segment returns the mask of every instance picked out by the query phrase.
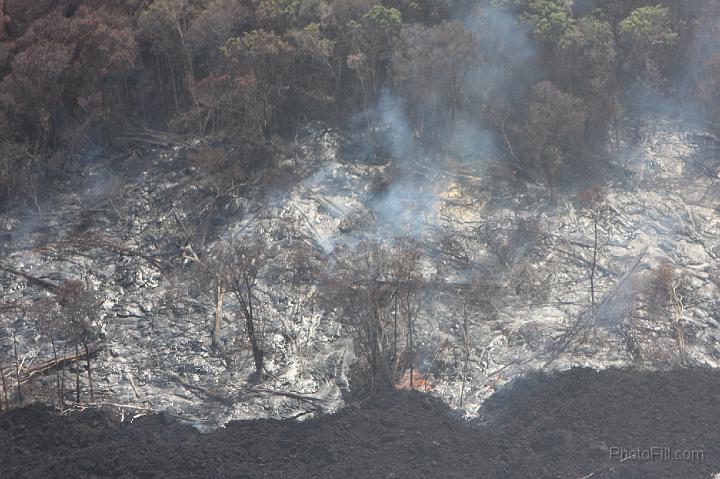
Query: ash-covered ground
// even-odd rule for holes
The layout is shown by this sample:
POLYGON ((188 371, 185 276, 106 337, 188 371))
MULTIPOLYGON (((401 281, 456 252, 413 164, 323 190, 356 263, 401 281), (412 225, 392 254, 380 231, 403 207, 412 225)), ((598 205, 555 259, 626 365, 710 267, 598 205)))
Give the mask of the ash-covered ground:
MULTIPOLYGON (((50 200, 6 213, 0 218, 2 232, 0 286, 4 305, 27 305, 67 279, 91 283, 102 297, 102 339, 93 358, 96 402, 119 405, 124 417, 164 411, 206 430, 240 419, 305 417, 342 408, 357 354, 348 331, 332 309, 319 304, 317 277, 303 273, 307 261, 368 238, 412 237, 421 245, 424 287, 416 330, 417 364, 424 389, 470 417, 478 416, 482 402, 506 383, 533 371, 564 370, 578 364, 600 369, 630 365, 662 369, 671 366, 719 366, 718 274, 720 249, 720 187, 717 158, 720 141, 708 131, 679 120, 653 116, 637 122, 636 135, 612 149, 610 166, 600 179, 606 198, 599 222, 597 249, 594 245, 594 216, 576 202, 576 191, 551 191, 531 184, 496 158, 468 154, 451 157, 403 154, 401 161, 364 149, 338 131, 309 126, 272 165, 273 181, 239 183, 195 170, 186 158, 203 145, 189 143, 157 148, 135 148, 118 157, 96 158, 89 169, 82 164, 50 200), (228 294, 218 346, 211 345, 212 308, 183 275, 189 252, 210 251, 215 242, 253 230, 276 251, 258 289, 266 348, 266 380, 251 381, 253 365, 245 331, 228 294), (672 263, 677 280, 676 302, 660 309, 649 293, 653 272, 664 262, 672 263), (590 273, 593 251, 597 252, 595 283, 596 307, 591 308, 590 273), (469 312, 463 299, 472 285, 475 299, 482 290, 482 300, 469 312)), ((24 372, 51 358, 51 351, 21 313, 9 308, 3 315, 16 331, 20 366, 24 372)), ((22 375, 24 397, 52 397, 53 376, 22 375)), ((5 357, 12 355, 13 339, 7 334, 1 343, 5 357)))

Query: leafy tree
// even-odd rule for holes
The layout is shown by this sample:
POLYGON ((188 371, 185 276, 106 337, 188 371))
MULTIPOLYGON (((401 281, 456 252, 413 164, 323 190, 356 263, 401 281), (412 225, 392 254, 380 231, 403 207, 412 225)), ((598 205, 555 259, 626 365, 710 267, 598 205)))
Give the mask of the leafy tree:
POLYGON ((179 115, 190 107, 196 106, 192 93, 196 78, 192 49, 193 45, 191 31, 192 21, 201 10, 202 3, 195 0, 155 0, 141 12, 137 20, 137 38, 141 51, 147 55, 151 61, 146 64, 146 68, 152 71, 153 94, 165 99, 159 105, 166 108, 168 103, 174 106, 174 115, 179 115), (165 88, 169 84, 171 89, 165 88))
POLYGON ((248 110, 259 130, 268 139, 276 124, 276 116, 289 94, 289 72, 293 64, 293 59, 296 49, 276 33, 263 30, 254 30, 239 37, 229 39, 224 50, 228 58, 232 63, 232 70, 237 79, 247 79, 243 82, 247 86, 248 110))
POLYGON ((314 112, 321 118, 326 117, 322 114, 327 111, 333 99, 334 73, 332 54, 335 42, 324 36, 319 23, 311 23, 301 29, 291 30, 285 36, 287 42, 295 47, 296 51, 292 73, 291 89, 292 107, 290 114, 301 120, 307 117, 297 115, 297 111, 306 112, 303 114, 308 115, 314 112))
POLYGON ((400 11, 403 19, 408 23, 419 23, 429 25, 433 25, 450 19, 453 8, 452 2, 445 0, 390 0, 382 3, 386 6, 394 8, 400 11))
POLYGON ((526 11, 522 15, 523 20, 532 26, 533 32, 541 41, 550 46, 559 45, 562 39, 568 35, 572 35, 575 28, 575 20, 570 9, 565 4, 559 0, 531 0, 528 4, 526 11))
POLYGON ((552 191, 563 168, 571 158, 582 158, 587 116, 583 100, 563 92, 550 82, 544 81, 535 85, 532 90, 532 98, 528 107, 526 123, 516 131, 522 146, 521 154, 529 170, 540 176, 552 191))
POLYGON ((557 53, 561 61, 552 76, 554 82, 566 91, 585 100, 588 123, 588 140, 595 143, 590 145, 598 149, 604 145, 609 124, 617 125, 617 109, 614 91, 617 83, 617 52, 612 27, 608 22, 591 17, 582 17, 570 31, 566 32, 559 45, 557 53))
POLYGON ((31 23, 49 13, 58 2, 54 0, 39 0, 30 2, 23 0, 4 0, 4 12, 8 25, 7 30, 11 37, 16 38, 21 35, 28 27, 31 23))
POLYGON ((469 73, 481 63, 478 48, 478 38, 463 25, 456 22, 445 22, 430 28, 418 25, 404 29, 400 46, 393 57, 393 76, 401 92, 413 110, 411 114, 417 135, 436 142, 447 133, 447 128, 452 129, 465 100, 465 85, 469 73))
POLYGON ((292 28, 296 28, 300 26, 300 8, 301 2, 298 0, 261 0, 255 12, 255 17, 258 22, 258 26, 264 29, 279 32, 284 32, 292 28))
POLYGON ((193 60, 196 65, 195 69, 200 71, 195 73, 199 79, 209 74, 216 73, 221 70, 225 60, 222 50, 228 40, 240 34, 243 29, 249 26, 252 13, 246 4, 238 0, 212 0, 190 20, 187 35, 187 39, 193 60))
POLYGON ((589 97, 605 89, 611 84, 615 71, 616 49, 612 25, 607 21, 590 16, 583 17, 578 20, 574 17, 572 11, 561 2, 549 0, 534 0, 529 4, 528 9, 522 16, 523 20, 530 25, 537 39, 541 42, 543 54, 543 62, 552 81, 566 90, 574 91, 583 96, 589 97))
POLYGON ((5 8, 5 0, 0 0, 0 42, 6 41, 10 35, 8 29, 11 24, 11 17, 6 13, 5 8))
POLYGON ((123 111, 122 99, 127 98, 126 75, 133 66, 135 58, 135 43, 126 18, 103 10, 93 10, 80 6, 72 17, 67 17, 58 11, 54 11, 32 23, 15 44, 15 54, 10 63, 10 71, 0 84, 3 94, 0 100, 15 121, 26 125, 28 137, 39 141, 43 146, 56 146, 62 134, 66 140, 86 133, 90 128, 109 126, 109 120, 123 111))
POLYGON ((378 97, 380 89, 387 77, 392 53, 400 34, 402 22, 401 13, 396 9, 375 5, 358 20, 350 20, 347 25, 350 44, 350 52, 346 59, 346 66, 355 73, 359 82, 362 96, 363 111, 370 127, 369 109, 371 105, 378 97))
POLYGON ((669 9, 660 5, 642 7, 632 11, 629 16, 622 20, 619 25, 620 42, 623 49, 623 57, 626 58, 625 67, 628 72, 634 75, 652 83, 657 83, 662 80, 664 72, 670 59, 671 49, 678 41, 678 34, 675 30, 675 25, 669 14, 669 9))
POLYGON ((695 96, 702 100, 702 104, 704 109, 716 114, 720 111, 720 4, 713 6, 707 6, 695 27, 695 39, 688 56, 689 85, 695 96))

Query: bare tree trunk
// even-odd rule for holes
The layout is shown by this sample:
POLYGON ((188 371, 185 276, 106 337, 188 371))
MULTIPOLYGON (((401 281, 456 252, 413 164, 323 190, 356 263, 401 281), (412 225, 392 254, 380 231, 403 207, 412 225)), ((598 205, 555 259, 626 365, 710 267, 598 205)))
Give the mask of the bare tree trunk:
POLYGON ((5 409, 9 409, 9 401, 8 397, 7 388, 6 378, 4 372, 4 371, 0 365, 0 379, 2 380, 3 398, 4 396, 5 409))
POLYGON ((460 400, 460 407, 464 406, 463 405, 465 388, 467 376, 467 369, 469 362, 470 351, 469 342, 469 323, 467 315, 467 312, 464 312, 463 325, 463 346, 465 357, 463 368, 461 389, 460 400))
POLYGON ((23 401, 21 390, 20 378, 19 369, 19 361, 17 345, 18 342, 14 328, 13 327, 13 332, 12 337, 13 341, 14 353, 15 369, 16 375, 17 395, 17 399, 20 405, 22 405, 23 401))
POLYGON ((248 314, 246 317, 246 324, 248 335, 251 345, 257 375, 258 379, 262 378, 264 355, 262 350, 259 346, 255 330, 252 314, 248 314))
POLYGON ((408 328, 409 350, 410 376, 410 389, 413 390, 414 388, 414 379, 413 348, 413 329, 411 320, 408 317, 408 328))
POLYGON ((94 388, 91 370, 91 364, 89 348, 87 342, 88 341, 83 341, 83 345, 86 357, 87 372, 89 384, 91 401, 94 400, 94 388))
MULTIPOLYGON (((60 377, 60 386, 62 402, 63 407, 64 409, 65 389, 65 374, 61 372, 60 377)), ((64 351, 63 351, 66 356, 67 354, 67 345, 65 345, 64 351)))
POLYGON ((397 292, 394 299, 394 327, 393 350, 393 364, 395 364, 395 368, 397 368, 397 352, 398 330, 398 305, 397 292))
POLYGON ((676 340, 681 361, 684 361, 685 357, 685 343, 684 332, 682 328, 681 321, 684 314, 685 305, 684 305, 682 296, 678 290, 677 283, 676 285, 674 277, 673 280, 669 285, 669 291, 674 304, 675 314, 674 322, 675 324, 676 340))
POLYGON ((406 317, 407 323, 407 343, 408 353, 407 355, 409 363, 410 377, 410 389, 414 390, 414 363, 413 359, 414 353, 414 333, 415 312, 414 307, 415 295, 414 291, 406 291, 401 299, 402 307, 406 317))
POLYGON ((217 347, 218 340, 222 325, 223 300, 224 298, 224 288, 221 280, 217 279, 216 289, 215 294, 215 304, 214 321, 212 335, 212 345, 217 347))
MULTIPOLYGON (((80 403, 80 370, 78 366, 76 369, 76 403, 80 403)), ((80 358, 79 346, 76 342, 75 346, 76 356, 80 358)))
POLYGON ((57 350, 55 340, 51 337, 51 343, 53 354, 53 358, 55 363, 54 367, 55 371, 56 387, 60 409, 64 409, 63 398, 60 381, 60 372, 58 360, 57 350))
POLYGON ((180 107, 178 90, 176 77, 173 65, 168 57, 167 62, 171 77, 171 81, 174 100, 177 114, 180 112, 180 107))
POLYGON ((593 222, 594 230, 593 255, 592 259, 590 276, 591 296, 591 304, 594 309, 595 306, 595 286, 594 282, 597 262, 598 242, 598 219, 596 215, 593 222))
POLYGON ((619 148, 619 132, 618 134, 619 126, 618 128, 619 121, 618 123, 616 104, 614 95, 610 95, 611 99, 612 107, 612 112, 613 120, 612 122, 615 141, 615 149, 619 148))

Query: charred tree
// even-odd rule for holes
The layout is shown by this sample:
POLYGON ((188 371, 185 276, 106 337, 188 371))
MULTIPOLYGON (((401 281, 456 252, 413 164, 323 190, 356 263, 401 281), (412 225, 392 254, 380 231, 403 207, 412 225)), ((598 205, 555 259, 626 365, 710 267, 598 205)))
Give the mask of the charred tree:
POLYGON ((252 351, 255 368, 256 377, 259 381, 263 376, 265 353, 263 343, 263 324, 258 314, 259 302, 257 295, 258 291, 258 281, 265 267, 268 256, 267 247, 263 240, 257 237, 250 238, 235 238, 225 241, 220 245, 216 260, 219 265, 217 270, 219 278, 236 300, 238 304, 240 314, 244 320, 246 332, 252 351))
POLYGON ((323 279, 325 297, 328 307, 337 314, 340 321, 347 328, 363 358, 360 379, 365 382, 369 393, 381 393, 392 389, 398 378, 397 364, 398 360, 397 347, 398 342, 408 337, 402 332, 404 328, 400 293, 396 289, 396 284, 392 277, 393 259, 391 248, 386 242, 379 240, 362 241, 356 248, 339 248, 334 251, 327 262, 323 279))
POLYGON ((189 276, 191 285, 202 297, 208 311, 212 308, 213 319, 211 327, 211 345, 216 348, 219 346, 219 339, 222 328, 223 306, 226 290, 224 274, 225 266, 222 258, 212 258, 209 260, 201 259, 190 244, 182 247, 182 256, 184 260, 192 264, 193 268, 190 272, 189 276))
POLYGON ((55 377, 55 385, 59 408, 64 409, 64 382, 61 377, 59 356, 58 353, 58 340, 62 336, 64 327, 63 328, 62 316, 57 302, 49 298, 45 298, 34 303, 31 308, 28 315, 35 325, 40 334, 40 336, 50 343, 53 356, 53 370, 55 377))
MULTIPOLYGON (((86 363, 88 384, 91 400, 94 400, 94 389, 91 360, 91 344, 100 338, 97 330, 99 302, 94 291, 80 281, 66 281, 60 288, 58 301, 63 315, 68 334, 74 343, 76 355, 80 359, 82 350, 86 357, 86 363)), ((80 401, 80 367, 76 371, 76 401, 80 401)))
POLYGON ((578 200, 581 207, 587 215, 592 223, 593 235, 593 239, 591 249, 591 258, 589 262, 589 272, 588 272, 590 284, 591 305, 594 310, 596 303, 596 286, 595 284, 599 250, 599 230, 606 221, 608 212, 607 204, 605 204, 606 196, 603 190, 599 186, 595 186, 582 191, 578 195, 578 200))
POLYGON ((23 405, 23 398, 21 390, 20 371, 20 364, 18 350, 18 341, 16 328, 17 322, 12 326, 12 332, 13 352, 14 362, 16 381, 16 388, 17 386, 16 397, 19 405, 23 405))
POLYGON ((392 268, 392 280, 394 284, 395 294, 400 307, 400 311, 405 323, 406 343, 406 356, 407 364, 403 364, 403 369, 409 370, 410 388, 414 389, 414 377, 416 349, 414 338, 415 324, 419 314, 420 305, 419 296, 422 283, 422 277, 420 271, 420 264, 421 252, 417 242, 409 238, 400 238, 395 241, 392 268))

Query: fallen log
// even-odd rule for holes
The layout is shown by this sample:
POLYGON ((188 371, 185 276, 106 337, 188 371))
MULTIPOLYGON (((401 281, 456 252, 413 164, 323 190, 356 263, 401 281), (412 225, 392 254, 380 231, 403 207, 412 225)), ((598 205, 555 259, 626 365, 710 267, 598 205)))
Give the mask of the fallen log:
POLYGON ((118 254, 125 256, 131 256, 138 257, 145 260, 158 269, 162 269, 162 262, 155 257, 130 248, 119 245, 107 240, 89 239, 78 239, 76 240, 66 240, 49 243, 45 246, 72 246, 81 250, 96 247, 115 251, 118 254))
POLYGON ((645 246, 640 252, 633 262, 624 274, 608 293, 604 296, 599 305, 601 307, 607 304, 615 295, 622 287, 625 283, 635 271, 644 257, 648 250, 648 246, 645 246))
MULTIPOLYGON (((26 376, 26 380, 37 374, 43 373, 56 367, 60 368, 71 362, 82 360, 86 359, 87 355, 83 352, 79 353, 80 354, 73 353, 57 357, 59 358, 43 362, 27 368, 21 372, 26 376)), ((97 352, 97 349, 94 349, 89 351, 91 356, 97 352)))
POLYGON ((26 279, 30 283, 48 290, 54 293, 58 291, 59 287, 58 285, 54 283, 21 271, 19 271, 4 265, 0 265, 0 271, 3 271, 13 275, 22 277, 26 279))
POLYGON ((21 308, 20 304, 16 302, 13 302, 9 303, 0 303, 0 311, 3 311, 17 309, 21 308))

